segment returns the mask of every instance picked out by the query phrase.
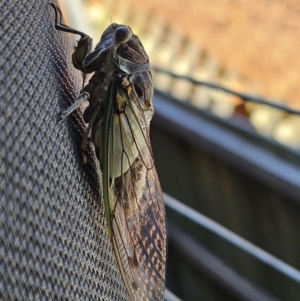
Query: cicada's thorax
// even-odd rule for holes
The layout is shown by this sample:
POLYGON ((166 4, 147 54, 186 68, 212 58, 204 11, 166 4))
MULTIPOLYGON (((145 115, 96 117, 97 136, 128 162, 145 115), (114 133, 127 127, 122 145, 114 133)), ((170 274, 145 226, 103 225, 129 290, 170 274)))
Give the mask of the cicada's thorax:
MULTIPOLYGON (((104 31, 99 42, 96 46, 94 51, 85 58, 85 67, 79 66, 78 69, 85 73, 95 72, 88 84, 81 92, 88 92, 90 95, 89 103, 93 105, 97 103, 100 100, 104 101, 108 86, 114 74, 124 74, 133 86, 136 93, 140 96, 145 94, 146 102, 151 102, 152 98, 153 88, 152 78, 150 73, 149 60, 147 55, 138 37, 134 35, 129 27, 113 23, 104 31), (145 90, 150 90, 150 96, 145 90), (136 80, 136 74, 140 74, 136 80)), ((73 62, 76 66, 77 57, 76 56, 76 51, 73 54, 73 62)), ((79 44, 77 48, 81 47, 79 44)))

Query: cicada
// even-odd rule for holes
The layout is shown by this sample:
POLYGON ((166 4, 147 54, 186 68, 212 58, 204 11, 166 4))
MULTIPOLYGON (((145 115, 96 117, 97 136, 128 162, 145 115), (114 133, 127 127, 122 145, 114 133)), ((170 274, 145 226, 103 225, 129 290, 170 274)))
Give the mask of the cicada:
POLYGON ((55 29, 80 35, 80 39, 72 57, 73 66, 85 74, 94 73, 88 83, 81 91, 74 104, 59 115, 63 120, 84 102, 88 101, 83 117, 88 126, 83 138, 81 148, 84 153, 87 139, 91 136, 102 171, 104 204, 109 234, 111 240, 117 263, 127 291, 131 300, 163 300, 165 284, 166 246, 167 237, 165 208, 162 192, 154 163, 154 159, 149 136, 149 126, 154 112, 152 103, 153 93, 153 81, 150 69, 149 59, 139 39, 128 26, 113 23, 104 31, 99 42, 91 52, 92 40, 89 36, 62 23, 62 15, 60 10, 56 5, 51 4, 55 11, 55 29))

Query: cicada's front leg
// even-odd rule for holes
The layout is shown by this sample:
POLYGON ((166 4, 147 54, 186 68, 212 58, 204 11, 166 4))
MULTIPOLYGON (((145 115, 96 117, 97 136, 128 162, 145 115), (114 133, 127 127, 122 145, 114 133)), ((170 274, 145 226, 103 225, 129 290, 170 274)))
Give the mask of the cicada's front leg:
POLYGON ((82 32, 72 28, 62 23, 61 18, 62 20, 62 14, 60 10, 57 6, 52 3, 49 4, 54 8, 55 12, 55 28, 62 31, 80 35, 81 37, 78 43, 77 47, 75 47, 75 51, 72 55, 72 61, 75 68, 81 71, 85 74, 94 72, 98 69, 100 65, 106 57, 109 51, 109 47, 105 46, 96 48, 92 53, 91 51, 92 43, 92 39, 86 34, 82 32))
POLYGON ((75 47, 75 51, 72 56, 72 61, 75 68, 80 70, 85 73, 84 70, 84 61, 86 57, 87 57, 91 50, 92 44, 92 39, 86 34, 82 32, 72 28, 62 23, 62 15, 61 11, 58 6, 57 6, 52 3, 49 4, 54 8, 55 14, 55 28, 58 30, 71 33, 80 35, 81 37, 79 41, 78 40, 78 45, 79 46, 75 47))

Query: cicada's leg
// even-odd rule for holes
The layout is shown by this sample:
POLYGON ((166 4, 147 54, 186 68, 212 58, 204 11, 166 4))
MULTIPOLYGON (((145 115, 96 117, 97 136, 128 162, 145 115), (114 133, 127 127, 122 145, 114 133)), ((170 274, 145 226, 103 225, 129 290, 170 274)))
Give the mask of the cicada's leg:
POLYGON ((55 14, 55 28, 62 31, 80 35, 82 37, 88 37, 88 35, 82 32, 72 28, 62 23, 62 13, 59 7, 52 3, 48 3, 54 8, 55 14))
POLYGON ((76 109, 83 103, 88 100, 89 100, 90 96, 91 95, 87 92, 83 92, 85 93, 80 94, 72 105, 64 111, 56 115, 56 119, 57 117, 58 121, 62 121, 67 117, 76 109))
MULTIPOLYGON (((97 117, 100 111, 103 110, 104 104, 104 102, 100 100, 99 101, 97 105, 96 105, 92 114, 89 120, 89 124, 84 134, 83 139, 80 146, 81 154, 82 154, 83 164, 86 164, 87 159, 85 153, 87 142, 88 141, 90 132, 93 127, 97 117)), ((87 110, 89 108, 88 106, 87 110)))
POLYGON ((86 69, 86 65, 84 61, 86 57, 90 54, 92 45, 92 38, 91 38, 86 34, 82 32, 72 28, 62 23, 62 15, 61 11, 58 6, 57 6, 52 3, 49 4, 54 8, 55 14, 55 28, 58 30, 71 33, 80 35, 81 37, 78 43, 77 47, 75 47, 75 51, 72 56, 72 61, 75 68, 82 71, 83 73, 87 73, 90 71, 86 69))
POLYGON ((57 6, 52 3, 49 4, 54 8, 55 12, 55 29, 80 35, 81 37, 78 43, 77 47, 75 47, 75 51, 72 55, 72 61, 75 68, 82 71, 85 74, 93 72, 98 69, 100 64, 102 64, 104 59, 106 58, 111 46, 100 47, 91 52, 92 43, 92 39, 86 34, 82 32, 72 28, 62 23, 61 18, 62 20, 62 14, 60 10, 57 6))

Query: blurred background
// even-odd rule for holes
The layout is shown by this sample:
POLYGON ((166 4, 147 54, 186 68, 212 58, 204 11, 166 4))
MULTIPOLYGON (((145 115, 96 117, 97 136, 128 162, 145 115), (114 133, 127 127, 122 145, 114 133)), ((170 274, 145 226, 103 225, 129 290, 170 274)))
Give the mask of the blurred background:
POLYGON ((66 23, 92 36, 96 45, 104 29, 112 22, 126 24, 139 36, 150 58, 154 73, 155 85, 154 107, 156 113, 152 123, 151 133, 157 168, 166 198, 170 235, 167 281, 168 289, 183 300, 299 300, 300 290, 300 119, 299 83, 300 57, 300 3, 296 0, 262 0, 258 2, 247 0, 166 0, 162 1, 114 0, 59 0, 66 23), (187 207, 177 207, 183 203, 187 207), (270 107, 267 102, 275 104, 270 107))

